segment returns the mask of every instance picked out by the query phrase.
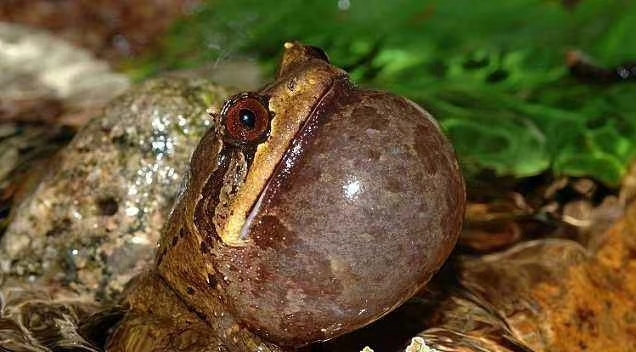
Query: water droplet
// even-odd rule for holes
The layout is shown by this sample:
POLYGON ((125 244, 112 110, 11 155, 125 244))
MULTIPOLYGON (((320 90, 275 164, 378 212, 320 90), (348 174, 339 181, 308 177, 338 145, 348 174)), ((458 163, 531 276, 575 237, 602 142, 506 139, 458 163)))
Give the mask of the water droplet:
POLYGON ((125 211, 126 215, 131 216, 135 216, 139 213, 139 209, 136 207, 129 207, 125 209, 125 211))
POLYGON ((353 200, 360 191, 361 189, 361 184, 358 180, 354 180, 343 187, 345 195, 348 199, 353 200))

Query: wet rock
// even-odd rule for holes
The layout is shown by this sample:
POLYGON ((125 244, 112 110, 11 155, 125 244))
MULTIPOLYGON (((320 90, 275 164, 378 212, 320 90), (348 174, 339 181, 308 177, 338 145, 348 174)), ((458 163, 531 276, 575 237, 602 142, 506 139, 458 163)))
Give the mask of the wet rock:
POLYGON ((11 282, 40 284, 49 287, 65 287, 81 294, 87 294, 108 301, 123 288, 124 284, 151 260, 160 229, 176 195, 192 150, 205 130, 211 126, 205 111, 207 107, 221 103, 227 91, 203 80, 170 78, 150 81, 125 93, 107 106, 102 116, 89 122, 51 165, 55 165, 34 192, 16 210, 15 215, 0 243, 0 270, 11 282))
POLYGON ((92 54, 44 31, 0 22, 0 237, 8 223, 11 207, 25 194, 31 191, 39 181, 40 170, 48 170, 48 162, 55 153, 68 142, 78 128, 99 113, 104 104, 129 87, 129 79, 123 75, 112 71, 104 61, 96 59, 92 54))

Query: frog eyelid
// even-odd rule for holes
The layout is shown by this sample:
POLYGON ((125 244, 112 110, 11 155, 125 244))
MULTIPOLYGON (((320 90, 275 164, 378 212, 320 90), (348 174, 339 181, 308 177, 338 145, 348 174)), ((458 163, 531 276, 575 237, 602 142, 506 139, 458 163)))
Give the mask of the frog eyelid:
POLYGON ((253 92, 243 92, 232 96, 226 99, 220 112, 221 117, 225 117, 230 109, 242 100, 250 98, 254 99, 260 102, 263 106, 270 114, 270 120, 273 115, 269 108, 269 102, 270 98, 268 95, 264 95, 253 92))

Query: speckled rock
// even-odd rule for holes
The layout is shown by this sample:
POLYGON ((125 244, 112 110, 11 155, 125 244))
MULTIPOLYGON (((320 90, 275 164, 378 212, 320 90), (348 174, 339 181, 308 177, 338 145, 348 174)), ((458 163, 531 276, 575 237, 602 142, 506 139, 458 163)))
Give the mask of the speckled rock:
POLYGON ((221 103, 227 94, 226 90, 199 79, 171 78, 153 80, 129 91, 108 105, 102 116, 91 121, 82 129, 55 162, 55 166, 38 187, 18 208, 15 216, 0 243, 0 271, 9 281, 41 283, 49 287, 65 287, 81 294, 90 294, 107 301, 123 288, 124 284, 151 260, 159 231, 179 189, 190 154, 202 134, 211 125, 205 108, 221 103))

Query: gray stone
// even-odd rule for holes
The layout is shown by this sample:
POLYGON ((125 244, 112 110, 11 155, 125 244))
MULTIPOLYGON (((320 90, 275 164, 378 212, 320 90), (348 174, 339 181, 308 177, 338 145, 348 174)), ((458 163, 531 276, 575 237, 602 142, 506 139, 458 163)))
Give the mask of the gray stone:
POLYGON ((191 153, 202 134, 211 125, 205 108, 219 105, 227 94, 226 90, 201 79, 172 78, 152 80, 132 89, 109 104, 101 117, 93 119, 75 137, 54 163, 55 167, 49 171, 40 185, 16 210, 15 215, 0 243, 0 271, 13 282, 42 284, 48 287, 60 287, 108 301, 121 291, 125 283, 151 260, 160 229, 178 191, 191 153))

